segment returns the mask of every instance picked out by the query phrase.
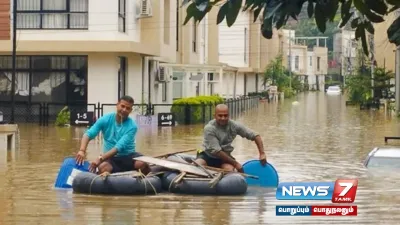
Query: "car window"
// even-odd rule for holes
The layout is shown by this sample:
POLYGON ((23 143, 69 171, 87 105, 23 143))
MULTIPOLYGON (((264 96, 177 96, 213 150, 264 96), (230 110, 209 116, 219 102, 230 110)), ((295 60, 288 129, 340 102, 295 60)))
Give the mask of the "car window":
POLYGON ((392 157, 371 157, 369 161, 368 162, 367 167, 372 168, 372 167, 387 168, 400 168, 400 158, 392 157))
POLYGON ((339 90, 339 87, 330 87, 327 89, 332 90, 339 90))

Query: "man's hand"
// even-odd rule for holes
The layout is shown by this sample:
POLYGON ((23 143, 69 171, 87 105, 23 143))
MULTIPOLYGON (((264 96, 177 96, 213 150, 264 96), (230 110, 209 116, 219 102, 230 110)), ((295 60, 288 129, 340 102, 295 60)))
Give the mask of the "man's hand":
POLYGON ((263 166, 265 166, 266 162, 267 164, 266 154, 265 153, 261 153, 259 157, 260 161, 263 166))
POLYGON ((76 155, 76 163, 79 165, 83 165, 83 164, 85 157, 86 154, 84 150, 79 150, 76 155))
POLYGON ((240 163, 236 162, 234 166, 237 171, 238 172, 243 173, 244 172, 243 169, 242 165, 240 163))
POLYGON ((89 165, 89 170, 90 172, 95 173, 97 168, 98 167, 100 163, 100 159, 96 159, 95 161, 91 162, 90 167, 89 165))

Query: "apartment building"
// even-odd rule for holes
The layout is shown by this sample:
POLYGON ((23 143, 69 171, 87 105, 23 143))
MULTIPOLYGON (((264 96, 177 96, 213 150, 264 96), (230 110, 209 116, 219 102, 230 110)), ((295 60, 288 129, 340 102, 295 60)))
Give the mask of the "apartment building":
POLYGON ((400 11, 398 10, 383 18, 386 20, 383 22, 378 24, 374 24, 375 33, 374 38, 375 57, 378 66, 383 67, 394 72, 396 71, 395 63, 396 61, 396 46, 388 41, 387 30, 396 18, 400 16, 400 11))
MULTIPOLYGON (((209 21, 205 20, 200 24, 192 24, 182 25, 185 15, 186 9, 180 7, 180 0, 118 0, 114 1, 100 0, 56 0, 48 1, 20 0, 16 8, 17 48, 16 101, 64 103, 72 104, 97 103, 115 103, 120 96, 127 94, 133 96, 137 103, 172 103, 172 99, 199 94, 207 94, 207 86, 200 85, 199 72, 222 72, 217 58, 217 37, 212 35, 217 26, 208 26, 209 21), (216 66, 207 67, 212 61, 216 66), (185 84, 182 80, 189 81, 185 84)), ((12 60, 11 54, 12 44, 11 40, 13 24, 11 22, 13 5, 10 1, 2 4, 2 24, 10 24, 10 26, 2 26, 0 33, 0 92, 1 100, 10 101, 12 60)))
POLYGON ((326 41, 327 37, 296 37, 294 30, 288 30, 284 29, 283 32, 285 36, 285 41, 284 48, 289 50, 286 52, 287 58, 287 68, 291 69, 293 76, 299 76, 302 82, 308 83, 310 90, 317 90, 324 91, 325 77, 327 75, 328 67, 328 50, 326 46, 326 41), (316 40, 316 44, 311 48, 306 44, 307 40, 316 40))
MULTIPOLYGON (((161 51, 161 49, 175 49, 175 41, 165 43, 163 35, 163 12, 166 5, 163 1, 140 1, 120 0, 116 1, 98 0, 57 0, 47 1, 21 0, 16 7, 17 48, 16 101, 70 103, 115 103, 119 96, 126 94, 133 95, 139 104, 144 91, 143 78, 147 76, 145 69, 148 65, 147 56, 159 56, 172 61, 176 59, 175 51, 161 51), (151 22, 145 20, 152 17, 151 22)), ((0 94, 4 100, 10 99, 11 82, 11 35, 5 36, 13 27, 10 18, 13 7, 12 2, 7 2, 2 6, 3 11, 2 24, 10 24, 8 31, 3 31, 3 39, 0 43, 0 49, 1 53, 0 62, 1 77, 0 94)), ((174 33, 170 32, 166 39, 174 40, 174 33)))
POLYGON ((396 18, 400 17, 400 10, 396 10, 384 18, 386 20, 383 22, 378 24, 374 24, 375 33, 374 34, 374 50, 375 54, 374 55, 377 65, 377 66, 385 68, 388 72, 390 70, 396 74, 395 79, 390 82, 395 84, 395 88, 390 89, 396 94, 395 99, 396 97, 396 111, 399 112, 400 110, 400 81, 399 83, 400 75, 400 62, 399 64, 400 56, 400 48, 389 42, 387 34, 387 30, 396 18))
POLYGON ((227 84, 222 91, 222 94, 227 97, 233 97, 245 95, 251 92, 259 92, 267 89, 263 85, 263 76, 265 69, 269 62, 284 51, 283 46, 284 40, 281 31, 274 30, 272 39, 268 39, 264 38, 261 33, 261 21, 257 19, 254 23, 254 13, 250 11, 240 12, 233 26, 228 27, 224 20, 219 26, 219 61, 234 67, 238 69, 228 74, 224 74, 224 83, 227 84))
MULTIPOLYGON (((136 103, 172 103, 173 99, 201 95, 221 94, 231 97, 261 90, 261 76, 267 63, 283 47, 277 47, 281 42, 277 32, 272 40, 264 39, 260 33, 260 22, 252 24, 252 19, 249 15, 230 28, 223 27, 224 22, 216 26, 217 8, 213 9, 200 23, 196 24, 191 20, 187 25, 182 25, 186 15, 186 7, 181 7, 181 0, 54 0, 50 1, 18 0, 16 8, 16 35, 17 43, 15 100, 22 102, 41 102, 66 104, 115 103, 120 96, 127 94, 133 96, 136 103), (243 63, 227 58, 229 47, 235 50, 230 53, 239 55, 243 63), (240 45, 236 45, 235 37, 240 37, 240 45), (241 47, 246 54, 241 54, 241 47), (233 37, 229 32, 237 34, 233 37)), ((12 55, 13 6, 10 0, 0 2, 1 21, 0 34, 0 101, 11 101, 12 84, 12 55)), ((102 113, 115 109, 110 107, 102 113)))
POLYGON ((342 29, 337 31, 334 35, 333 48, 333 59, 332 57, 333 62, 331 66, 334 71, 344 76, 348 76, 354 71, 356 63, 357 53, 357 42, 355 39, 355 31, 342 29))
POLYGON ((153 102, 171 103, 174 99, 204 95, 220 94, 220 90, 225 86, 223 78, 225 73, 229 74, 237 69, 228 65, 220 63, 218 57, 218 25, 216 25, 216 20, 218 8, 212 9, 201 22, 195 23, 192 18, 186 25, 182 25, 186 16, 186 7, 181 7, 181 1, 176 0, 176 7, 174 32, 176 36, 176 60, 173 62, 161 62, 159 66, 164 72, 168 81, 163 85, 168 85, 171 91, 169 96, 158 96, 158 100, 153 102))

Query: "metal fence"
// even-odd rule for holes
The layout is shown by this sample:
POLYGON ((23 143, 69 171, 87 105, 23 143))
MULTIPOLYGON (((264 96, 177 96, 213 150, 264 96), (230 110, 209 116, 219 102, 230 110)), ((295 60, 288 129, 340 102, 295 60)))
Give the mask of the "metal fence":
MULTIPOLYGON (((100 117, 105 114, 116 110, 116 104, 103 104, 99 103, 95 104, 75 104, 53 103, 43 103, 15 102, 14 113, 14 123, 38 123, 39 125, 46 126, 55 122, 59 113, 64 107, 68 107, 70 114, 76 114, 84 112, 93 112, 95 119, 100 117)), ((205 123, 212 119, 215 109, 215 105, 199 104, 201 105, 187 104, 178 105, 176 104, 134 104, 132 115, 134 118, 138 115, 151 116, 160 113, 174 113, 177 124, 188 124, 205 123)), ((259 96, 251 96, 225 100, 225 104, 227 104, 229 108, 230 117, 235 118, 241 115, 242 113, 258 106, 259 102, 259 96)), ((3 114, 3 119, 6 123, 12 121, 12 103, 8 102, 0 101, 0 110, 3 114)))
MULTIPOLYGON (((14 121, 17 123, 42 123, 43 115, 44 111, 44 107, 43 103, 27 102, 15 102, 14 111, 14 121)), ((9 101, 0 101, 0 110, 3 114, 3 120, 6 121, 11 121, 12 119, 12 103, 9 101)))

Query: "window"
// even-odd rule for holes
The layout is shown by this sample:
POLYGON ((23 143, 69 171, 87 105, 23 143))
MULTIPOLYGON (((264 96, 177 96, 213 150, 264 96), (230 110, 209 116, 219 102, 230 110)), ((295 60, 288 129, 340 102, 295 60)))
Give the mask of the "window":
POLYGON ((299 56, 295 56, 295 70, 299 70, 299 56))
POLYGON ((18 0, 17 5, 17 28, 20 29, 88 29, 88 0, 18 0))
POLYGON ((309 66, 312 66, 312 56, 309 56, 309 66))
POLYGON ((320 57, 317 57, 317 71, 320 71, 320 57))
POLYGON ((214 95, 214 83, 210 83, 212 82, 208 83, 209 96, 210 95, 214 95))
POLYGON ((179 26, 180 28, 179 19, 179 4, 180 0, 176 0, 176 25, 175 23, 176 29, 176 51, 180 50, 179 49, 179 26))
POLYGON ((244 63, 247 63, 247 28, 244 28, 244 63))
POLYGON ((400 158, 398 157, 371 157, 368 162, 367 167, 369 168, 373 167, 382 168, 400 168, 400 158))
POLYGON ((119 32, 126 32, 126 0, 119 0, 118 18, 118 28, 119 32))
POLYGON ((173 72, 173 77, 177 79, 172 82, 173 86, 172 87, 173 92, 172 94, 173 100, 178 99, 183 97, 184 91, 184 85, 183 87, 185 76, 185 72, 173 72))
POLYGON ((125 92, 126 86, 126 80, 127 62, 127 58, 125 57, 119 57, 119 63, 118 80, 118 99, 126 94, 126 90, 125 92))
MULTIPOLYGON (((17 56, 16 61, 16 92, 15 101, 36 102, 69 103, 87 103, 87 56, 38 56, 17 56)), ((12 56, 0 56, 0 99, 7 101, 11 100, 12 56)))
MULTIPOLYGON (((208 83, 208 95, 213 95, 214 93, 214 83, 211 81, 214 81, 214 73, 207 73, 207 78, 209 82, 208 83)), ((206 94, 207 96, 207 93, 206 94)))
POLYGON ((167 83, 165 82, 163 83, 162 84, 162 101, 165 102, 167 101, 167 83))
POLYGON ((195 52, 197 51, 197 25, 195 21, 193 21, 192 34, 192 51, 195 52))
POLYGON ((171 12, 170 5, 170 0, 164 0, 164 29, 163 27, 164 33, 164 44, 170 45, 170 32, 172 25, 171 27, 170 18, 170 10, 171 12))

